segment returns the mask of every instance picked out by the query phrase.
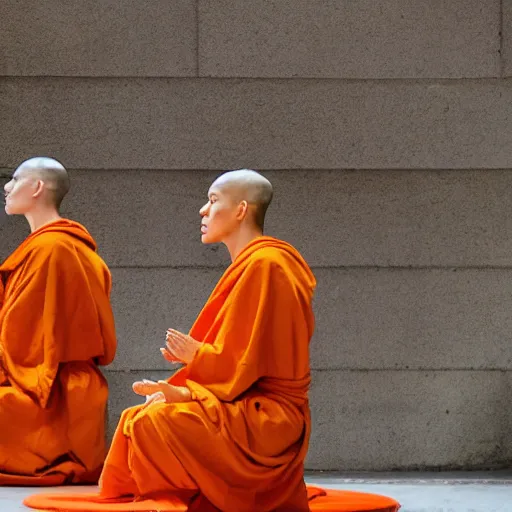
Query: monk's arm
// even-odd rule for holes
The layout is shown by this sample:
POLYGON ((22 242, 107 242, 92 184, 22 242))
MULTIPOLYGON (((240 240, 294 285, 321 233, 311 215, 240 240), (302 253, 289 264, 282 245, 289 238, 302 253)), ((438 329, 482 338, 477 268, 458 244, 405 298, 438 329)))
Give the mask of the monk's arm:
POLYGON ((47 404, 60 363, 73 360, 88 360, 92 357, 101 356, 101 348, 97 348, 97 340, 103 336, 99 331, 97 303, 91 296, 91 285, 74 247, 70 245, 57 243, 53 245, 47 244, 34 249, 25 263, 22 276, 16 280, 3 305, 0 337, 4 350, 4 365, 11 383, 34 398, 43 408, 47 404))
MULTIPOLYGON (((0 343, 0 386, 8 384, 8 379, 3 364, 3 349, 0 343)), ((0 273, 0 319, 2 312, 2 307, 4 300, 4 293, 5 291, 3 281, 3 277, 0 273)))
POLYGON ((230 295, 222 325, 213 344, 204 343, 198 351, 194 359, 187 367, 187 385, 196 395, 200 389, 194 383, 199 383, 217 396, 221 400, 230 401, 235 399, 268 373, 271 360, 274 356, 273 344, 278 344, 281 338, 280 329, 286 322, 281 322, 279 318, 293 316, 297 303, 291 283, 283 269, 271 261, 257 260, 246 269, 242 278, 230 295))

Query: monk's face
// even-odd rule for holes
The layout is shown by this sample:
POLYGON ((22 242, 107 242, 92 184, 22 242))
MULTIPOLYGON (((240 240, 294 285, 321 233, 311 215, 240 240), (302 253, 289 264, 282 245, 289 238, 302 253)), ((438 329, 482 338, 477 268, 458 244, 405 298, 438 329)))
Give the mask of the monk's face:
POLYGON ((208 193, 208 202, 201 208, 200 213, 202 218, 201 225, 201 241, 206 244, 223 242, 233 233, 237 230, 240 224, 240 208, 238 203, 230 192, 230 187, 214 182, 208 193))
POLYGON ((32 209, 36 200, 34 196, 38 189, 39 177, 34 171, 28 169, 18 168, 14 173, 10 181, 4 186, 5 198, 6 203, 5 208, 6 213, 10 215, 24 215, 32 209))

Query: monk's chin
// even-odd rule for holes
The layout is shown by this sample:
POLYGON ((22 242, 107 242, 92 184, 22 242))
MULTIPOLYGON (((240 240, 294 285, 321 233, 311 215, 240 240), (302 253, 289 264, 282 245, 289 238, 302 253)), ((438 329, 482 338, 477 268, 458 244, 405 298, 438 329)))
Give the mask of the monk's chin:
POLYGON ((5 214, 9 216, 18 215, 24 215, 24 213, 19 211, 13 210, 7 207, 7 206, 4 208, 5 214))
POLYGON ((207 244, 217 243, 216 242, 216 241, 209 238, 207 234, 202 234, 201 237, 201 242, 206 245, 207 244))

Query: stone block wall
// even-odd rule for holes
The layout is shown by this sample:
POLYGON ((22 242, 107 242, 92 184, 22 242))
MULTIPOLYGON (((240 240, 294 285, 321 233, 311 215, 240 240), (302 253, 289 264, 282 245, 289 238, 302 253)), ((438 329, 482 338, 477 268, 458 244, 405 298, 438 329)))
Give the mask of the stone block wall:
MULTIPOLYGON (((223 170, 244 167, 259 169, 274 183, 276 194, 266 231, 294 243, 308 259, 319 281, 316 299, 317 329, 312 345, 313 382, 311 396, 314 425, 307 465, 309 469, 378 470, 420 468, 495 467, 512 461, 512 128, 512 0, 493 0, 204 0, 102 1, 82 0, 0 1, 0 168, 5 172, 33 154, 57 156, 70 170, 74 187, 63 212, 88 226, 114 275, 113 299, 119 340, 118 359, 105 371, 110 384, 110 430, 122 409, 139 401, 129 387, 138 376, 157 378, 169 374, 158 350, 167 326, 187 330, 228 262, 225 248, 200 245, 198 213, 210 182, 223 170)), ((0 260, 28 234, 23 219, 0 218, 0 260)))

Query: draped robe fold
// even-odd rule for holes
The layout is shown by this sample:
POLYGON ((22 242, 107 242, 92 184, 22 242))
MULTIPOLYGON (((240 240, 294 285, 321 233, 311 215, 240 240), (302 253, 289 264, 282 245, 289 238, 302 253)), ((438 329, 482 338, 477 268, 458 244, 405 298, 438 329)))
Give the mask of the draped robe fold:
POLYGON ((96 366, 109 364, 113 360, 116 348, 114 321, 109 299, 111 284, 110 272, 96 251, 96 244, 84 227, 74 221, 60 220, 44 226, 30 235, 0 266, 0 485, 57 485, 65 483, 94 483, 98 479, 105 456, 105 411, 108 391, 106 381, 96 366))

